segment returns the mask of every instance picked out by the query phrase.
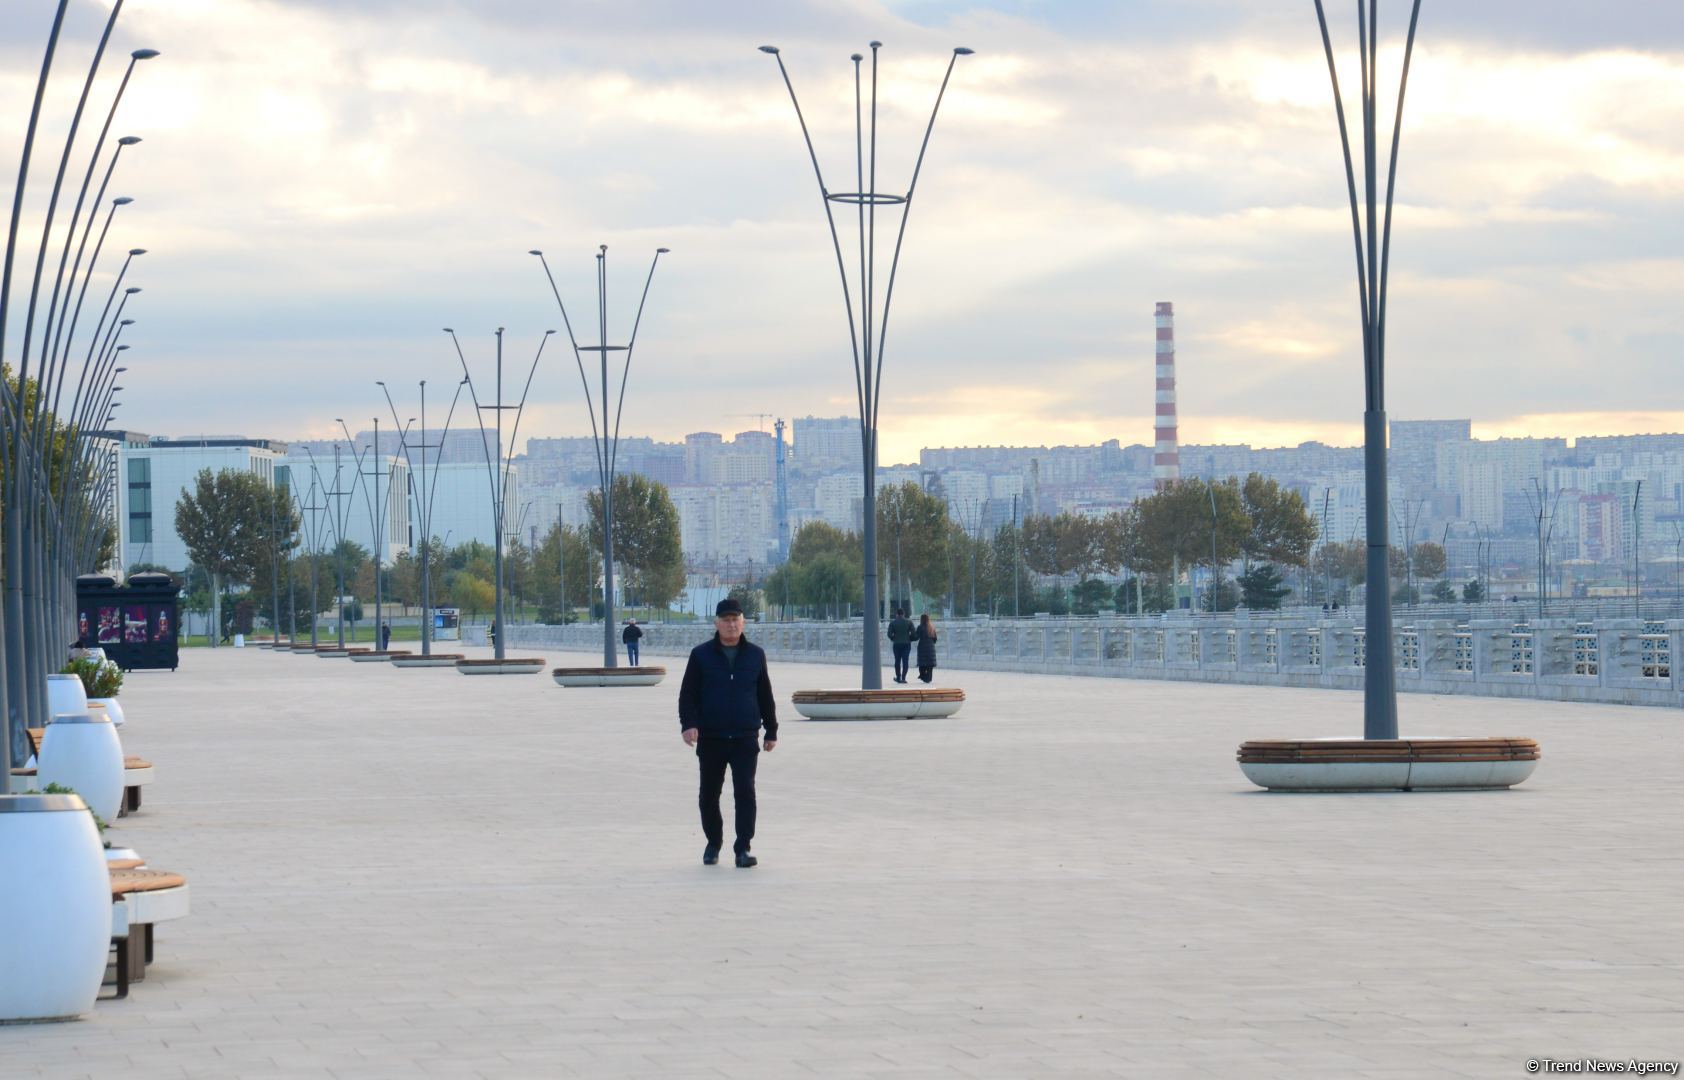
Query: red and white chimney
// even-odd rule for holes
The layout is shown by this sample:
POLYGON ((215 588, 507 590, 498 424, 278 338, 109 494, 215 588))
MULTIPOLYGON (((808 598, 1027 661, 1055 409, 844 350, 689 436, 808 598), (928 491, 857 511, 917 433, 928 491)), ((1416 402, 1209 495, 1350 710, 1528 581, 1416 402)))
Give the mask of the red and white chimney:
POLYGON ((1176 400, 1175 355, 1173 321, 1173 302, 1157 302, 1156 307, 1156 360, 1155 437, 1153 472, 1155 486, 1160 489, 1180 480, 1176 400))

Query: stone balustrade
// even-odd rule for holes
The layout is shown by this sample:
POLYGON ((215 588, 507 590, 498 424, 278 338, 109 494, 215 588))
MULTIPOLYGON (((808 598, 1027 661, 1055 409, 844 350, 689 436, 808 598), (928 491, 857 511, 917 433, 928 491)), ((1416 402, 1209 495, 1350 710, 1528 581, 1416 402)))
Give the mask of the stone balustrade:
MULTIPOLYGON (((939 664, 945 668, 1360 690, 1367 656, 1365 630, 1359 621, 1241 615, 1227 618, 1123 617, 952 620, 940 623, 939 664)), ((1536 619, 1522 623, 1496 619, 1399 621, 1393 641, 1399 690, 1677 707, 1684 704, 1684 681, 1675 674, 1673 659, 1684 647, 1684 620, 1536 619)), ((856 664, 861 651, 861 623, 798 622, 750 624, 747 634, 775 659, 856 664)), ((601 625, 511 626, 511 647, 594 652, 602 647, 601 625)), ((705 624, 644 624, 643 654, 681 657, 710 630, 705 624)), ((886 640, 882 648, 886 668, 891 654, 886 640)))

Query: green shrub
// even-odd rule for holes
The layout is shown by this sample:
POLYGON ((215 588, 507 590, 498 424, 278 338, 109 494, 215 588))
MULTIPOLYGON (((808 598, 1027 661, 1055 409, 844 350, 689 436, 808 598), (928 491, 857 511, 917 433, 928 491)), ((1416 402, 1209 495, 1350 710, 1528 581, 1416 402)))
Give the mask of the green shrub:
POLYGON ((91 699, 116 697, 119 692, 125 675, 117 665, 90 657, 84 657, 69 661, 59 673, 77 675, 83 683, 86 696, 91 699))

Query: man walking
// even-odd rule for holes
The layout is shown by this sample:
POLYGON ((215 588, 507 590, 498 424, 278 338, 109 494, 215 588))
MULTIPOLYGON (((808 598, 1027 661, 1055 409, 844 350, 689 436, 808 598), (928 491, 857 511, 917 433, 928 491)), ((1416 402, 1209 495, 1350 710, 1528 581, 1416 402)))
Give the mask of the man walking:
POLYGON ((909 659, 914 631, 913 623, 907 618, 904 609, 896 609, 887 629, 887 636, 892 645, 895 669, 894 682, 906 684, 909 665, 909 659))
POLYGON ((627 624, 622 633, 622 641, 625 646, 630 665, 636 667, 639 663, 639 646, 640 640, 644 633, 637 625, 635 619, 628 619, 627 624))
POLYGON ((680 689, 679 714, 684 744, 695 748, 700 768, 699 807, 707 843, 703 856, 704 865, 716 864, 724 840, 720 798, 727 767, 731 771, 735 809, 735 863, 738 868, 754 867, 758 860, 749 853, 756 826, 755 774, 762 725, 764 729, 764 749, 771 753, 778 737, 775 704, 764 651, 743 637, 744 619, 740 602, 727 596, 716 605, 715 637, 693 648, 680 689))

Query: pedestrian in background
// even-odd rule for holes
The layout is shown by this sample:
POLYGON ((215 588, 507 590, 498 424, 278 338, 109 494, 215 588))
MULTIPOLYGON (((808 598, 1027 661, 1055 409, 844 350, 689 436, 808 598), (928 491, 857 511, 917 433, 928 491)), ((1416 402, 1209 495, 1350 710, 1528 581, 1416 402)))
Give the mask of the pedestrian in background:
POLYGON ((920 680, 925 683, 931 683, 936 665, 936 643, 938 636, 928 613, 923 613, 912 638, 917 647, 917 663, 920 680))
POLYGON ((894 679, 895 683, 906 683, 914 628, 903 609, 895 609, 894 616, 887 629, 887 636, 892 646, 895 672, 894 679))
POLYGON ((728 596, 716 605, 715 635, 692 650, 681 686, 678 704, 683 741, 695 749, 700 771, 699 806, 706 843, 702 861, 707 865, 716 865, 723 841, 723 821, 719 803, 727 767, 731 773, 735 808, 735 863, 738 868, 755 867, 757 860, 750 852, 757 819, 755 780, 761 730, 764 726, 764 749, 771 753, 778 739, 775 704, 764 651, 743 637, 744 619, 740 601, 728 596))
POLYGON ((622 641, 625 645, 628 659, 631 666, 639 666, 639 646, 640 640, 644 633, 634 619, 628 619, 627 624, 622 633, 622 641))

